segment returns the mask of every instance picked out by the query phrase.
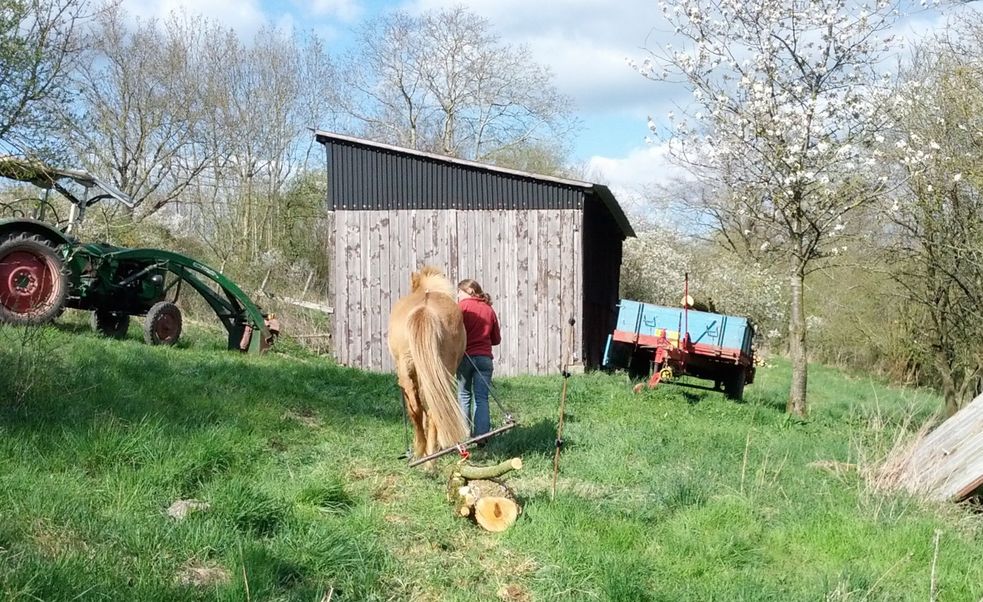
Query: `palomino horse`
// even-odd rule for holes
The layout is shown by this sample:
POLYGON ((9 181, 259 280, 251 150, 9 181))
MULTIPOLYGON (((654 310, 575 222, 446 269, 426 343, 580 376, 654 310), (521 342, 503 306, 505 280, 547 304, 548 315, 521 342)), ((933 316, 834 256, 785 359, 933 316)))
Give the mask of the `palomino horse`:
POLYGON ((457 398, 456 371, 465 351, 466 335, 461 311, 456 300, 454 287, 437 267, 426 266, 411 276, 411 292, 397 301, 390 316, 388 342, 390 351, 396 365, 398 379, 414 429, 414 455, 418 458, 463 441, 468 437, 468 429, 457 398))

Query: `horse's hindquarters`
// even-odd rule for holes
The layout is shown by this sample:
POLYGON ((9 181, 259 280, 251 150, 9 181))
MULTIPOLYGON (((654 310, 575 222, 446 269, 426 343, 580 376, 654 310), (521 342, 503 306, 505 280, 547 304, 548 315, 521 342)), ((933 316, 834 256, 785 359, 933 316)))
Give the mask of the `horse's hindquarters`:
POLYGON ((449 447, 467 438, 467 427, 457 399, 456 371, 464 353, 466 338, 461 311, 453 296, 438 291, 450 286, 444 287, 431 286, 431 290, 418 290, 398 300, 391 312, 388 337, 389 349, 396 365, 397 374, 414 427, 414 451, 419 457, 436 451, 438 446, 449 447))

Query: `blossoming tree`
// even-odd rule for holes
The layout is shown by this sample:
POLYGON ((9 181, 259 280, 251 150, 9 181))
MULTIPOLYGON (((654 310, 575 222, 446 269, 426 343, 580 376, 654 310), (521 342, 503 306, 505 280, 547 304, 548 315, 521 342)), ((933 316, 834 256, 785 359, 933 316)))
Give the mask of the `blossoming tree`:
POLYGON ((944 396, 946 414, 950 416, 976 396, 983 381, 983 354, 979 351, 983 332, 983 151, 980 146, 983 141, 983 62, 979 58, 983 45, 983 18, 973 14, 962 26, 947 36, 926 43, 915 53, 907 74, 912 83, 904 92, 907 100, 895 137, 902 142, 896 161, 906 186, 884 203, 885 221, 891 229, 890 249, 895 263, 892 276, 899 282, 903 299, 919 317, 913 348, 915 358, 931 366, 937 386, 944 396), (905 148, 925 148, 923 161, 914 161, 905 148))
POLYGON ((842 248, 841 236, 850 213, 888 192, 887 178, 869 177, 881 156, 882 132, 892 125, 891 77, 879 71, 896 44, 889 31, 900 16, 896 5, 884 1, 820 0, 679 0, 661 5, 665 16, 684 45, 650 50, 648 59, 633 65, 645 76, 658 81, 683 83, 693 94, 679 117, 670 114, 667 128, 648 122, 655 135, 666 140, 675 159, 694 173, 704 190, 697 207, 734 250, 763 261, 784 263, 789 290, 788 339, 793 372, 787 410, 796 415, 805 416, 807 372, 806 329, 803 298, 805 276, 842 248))
POLYGON ((657 226, 647 226, 635 237, 625 241, 622 260, 621 289, 622 297, 658 304, 676 306, 682 298, 684 277, 689 272, 689 292, 696 302, 706 304, 711 311, 750 317, 754 322, 760 343, 770 346, 779 338, 775 329, 785 323, 787 310, 783 288, 784 280, 759 265, 740 265, 740 258, 714 244, 696 240, 687 240, 671 230, 657 226))

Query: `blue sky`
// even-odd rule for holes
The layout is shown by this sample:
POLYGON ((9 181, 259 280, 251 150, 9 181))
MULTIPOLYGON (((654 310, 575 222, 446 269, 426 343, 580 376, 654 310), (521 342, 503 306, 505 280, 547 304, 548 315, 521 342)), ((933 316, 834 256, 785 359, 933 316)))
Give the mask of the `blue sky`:
MULTIPOLYGON (((576 163, 587 166, 591 180, 607 183, 625 195, 674 171, 665 160, 665 148, 645 144, 647 116, 662 120, 681 91, 643 78, 626 66, 625 58, 643 58, 645 47, 658 47, 665 42, 665 27, 656 0, 416 0, 395 1, 373 0, 123 0, 128 12, 145 17, 159 17, 183 6, 191 13, 200 13, 246 33, 270 22, 285 26, 312 29, 325 39, 334 52, 350 42, 352 29, 368 17, 393 8, 416 12, 461 4, 488 19, 495 32, 506 42, 528 45, 536 61, 552 69, 557 87, 574 100, 576 113, 584 127, 571 145, 576 163)), ((933 12, 909 19, 905 30, 921 36, 935 28, 942 18, 933 12)))
MULTIPOLYGON (((647 115, 669 110, 658 84, 647 81, 625 65, 626 57, 638 57, 652 31, 662 20, 655 2, 595 0, 568 0, 545 2, 522 0, 476 0, 465 3, 471 10, 487 18, 502 41, 528 45, 536 61, 550 68, 561 91, 574 99, 576 113, 584 128, 571 143, 576 163, 591 166, 592 175, 601 180, 600 165, 607 172, 623 173, 618 177, 636 179, 627 171, 648 171, 640 166, 649 150, 645 148, 647 115)), ((351 30, 367 17, 395 7, 414 12, 460 4, 452 0, 410 0, 402 3, 376 0, 124 0, 124 6, 130 13, 144 17, 161 17, 182 6, 192 13, 200 13, 246 33, 268 22, 316 30, 335 51, 351 41, 351 30)))

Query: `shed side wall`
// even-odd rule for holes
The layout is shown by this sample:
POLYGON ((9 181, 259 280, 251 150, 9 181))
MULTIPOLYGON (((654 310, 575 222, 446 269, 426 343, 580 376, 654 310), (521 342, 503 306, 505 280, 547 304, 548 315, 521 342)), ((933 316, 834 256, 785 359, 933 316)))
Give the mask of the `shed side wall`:
POLYGON ((405 210, 355 211, 333 211, 336 230, 333 252, 334 326, 335 358, 343 364, 375 371, 393 371, 386 338, 389 313, 396 300, 408 292, 411 272, 428 263, 444 268, 453 283, 463 278, 475 278, 491 296, 503 330, 503 343, 495 349, 497 374, 504 375, 556 373, 568 348, 574 358, 583 358, 581 320, 574 325, 572 346, 568 318, 582 316, 582 213, 577 210, 459 210, 413 209, 405 210))

